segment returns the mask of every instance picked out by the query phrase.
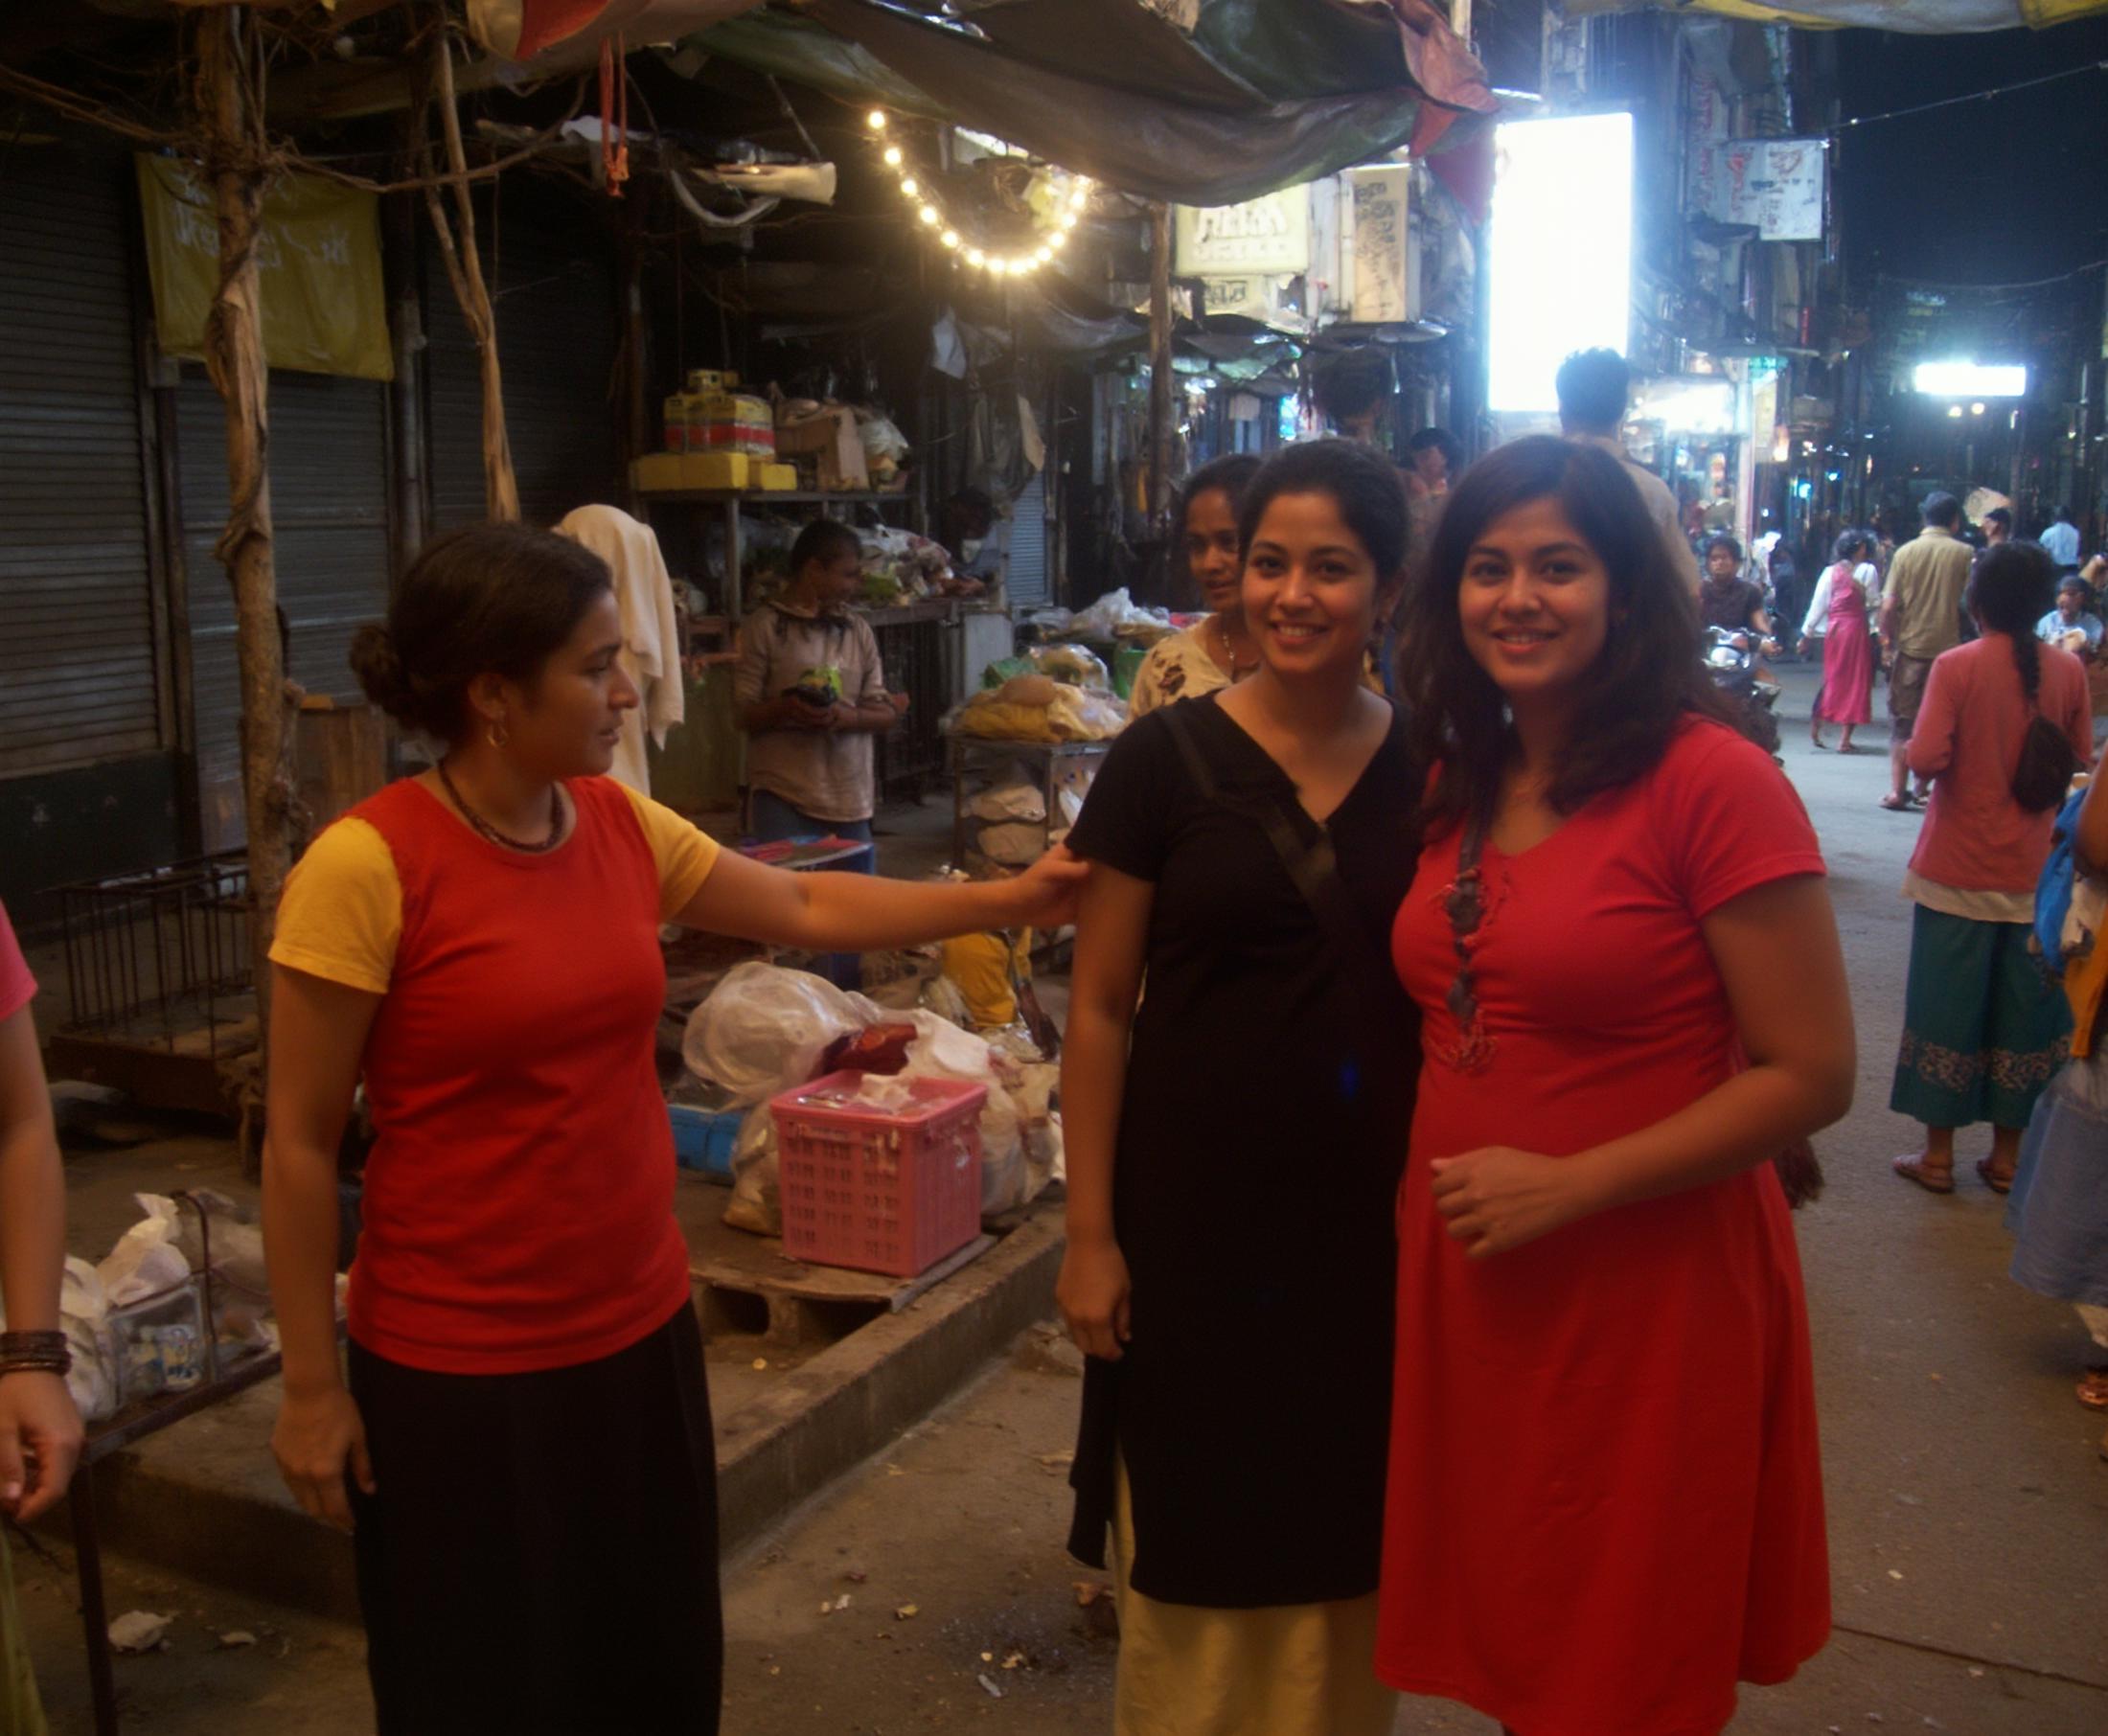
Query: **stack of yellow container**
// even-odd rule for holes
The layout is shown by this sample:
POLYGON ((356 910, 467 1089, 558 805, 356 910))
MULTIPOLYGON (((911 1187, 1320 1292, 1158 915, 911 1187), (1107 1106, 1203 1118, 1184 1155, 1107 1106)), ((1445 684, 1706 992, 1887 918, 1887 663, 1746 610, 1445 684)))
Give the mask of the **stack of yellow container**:
POLYGON ((633 483, 641 491, 698 491, 794 490, 798 481, 795 466, 776 462, 776 440, 772 410, 767 399, 739 392, 737 375, 699 369, 690 373, 685 389, 665 400, 665 450, 634 461, 633 483))

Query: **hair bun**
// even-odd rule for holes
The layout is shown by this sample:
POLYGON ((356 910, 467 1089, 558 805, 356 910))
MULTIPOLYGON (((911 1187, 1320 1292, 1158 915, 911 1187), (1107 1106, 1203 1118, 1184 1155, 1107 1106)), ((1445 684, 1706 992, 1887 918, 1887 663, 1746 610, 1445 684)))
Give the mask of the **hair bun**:
POLYGON ((400 723, 412 728, 423 727, 415 692, 393 635, 387 626, 378 622, 362 625, 354 636, 349 652, 350 665, 367 697, 400 723))

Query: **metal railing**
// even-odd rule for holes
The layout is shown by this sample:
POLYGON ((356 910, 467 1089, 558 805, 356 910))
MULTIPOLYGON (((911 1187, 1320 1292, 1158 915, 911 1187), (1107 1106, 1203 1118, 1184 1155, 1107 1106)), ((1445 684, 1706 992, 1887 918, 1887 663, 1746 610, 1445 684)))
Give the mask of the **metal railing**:
POLYGON ((255 1012, 250 985, 249 899, 246 858, 239 851, 188 859, 163 867, 57 887, 70 1005, 66 1033, 218 1056, 223 1032, 255 1012))

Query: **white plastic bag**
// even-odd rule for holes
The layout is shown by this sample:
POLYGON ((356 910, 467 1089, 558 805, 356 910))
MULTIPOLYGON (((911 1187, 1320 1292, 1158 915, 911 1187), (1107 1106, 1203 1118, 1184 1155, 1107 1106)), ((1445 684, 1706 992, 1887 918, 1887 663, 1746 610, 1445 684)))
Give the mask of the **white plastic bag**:
POLYGON ((772 1115, 766 1102, 750 1111, 742 1124, 732 1157, 734 1179, 732 1197, 722 1220, 726 1224, 757 1235, 781 1237, 783 1227, 779 1181, 778 1145, 772 1115))
POLYGON ((96 1268, 109 1308, 120 1308, 169 1289, 190 1276, 193 1268, 175 1243, 177 1207, 172 1198, 142 1193, 134 1197, 148 1216, 122 1236, 108 1256, 96 1268))
POLYGON ((981 1210, 984 1217, 1007 1212, 1025 1201, 1027 1183, 1025 1154, 1018 1112, 1004 1080, 1004 1062, 984 1039, 925 1010, 912 1015, 919 1036, 909 1047, 903 1077, 924 1076, 960 1080, 985 1085, 988 1094, 979 1118, 982 1151, 981 1210))
POLYGON ((691 1016, 684 1035, 683 1053, 689 1069, 726 1091, 732 1107, 748 1107, 813 1077, 824 1049, 838 1038, 883 1020, 883 1011, 861 994, 852 994, 818 976, 756 961, 736 966, 691 1016))
POLYGON ((985 789, 970 803, 970 812, 975 819, 992 823, 1018 821, 1021 822, 1043 823, 1047 817, 1044 793, 1033 784, 1020 778, 985 789))

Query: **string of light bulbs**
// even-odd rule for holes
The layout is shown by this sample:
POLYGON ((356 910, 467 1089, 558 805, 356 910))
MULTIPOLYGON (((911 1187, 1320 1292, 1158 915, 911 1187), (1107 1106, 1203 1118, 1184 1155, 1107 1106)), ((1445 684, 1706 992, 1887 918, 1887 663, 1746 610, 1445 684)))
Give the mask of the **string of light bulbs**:
POLYGON ((940 245, 972 268, 985 271, 992 277, 1026 276, 1046 264, 1065 246, 1088 204, 1091 184, 1088 176, 1075 175, 1051 225, 1041 231, 1037 247, 1006 251, 986 249, 970 243, 948 218, 934 193, 913 173, 904 148, 888 136, 889 121, 884 111, 873 108, 866 117, 867 130, 882 147, 881 157, 887 170, 895 173, 901 194, 914 206, 920 226, 934 232, 940 245))

